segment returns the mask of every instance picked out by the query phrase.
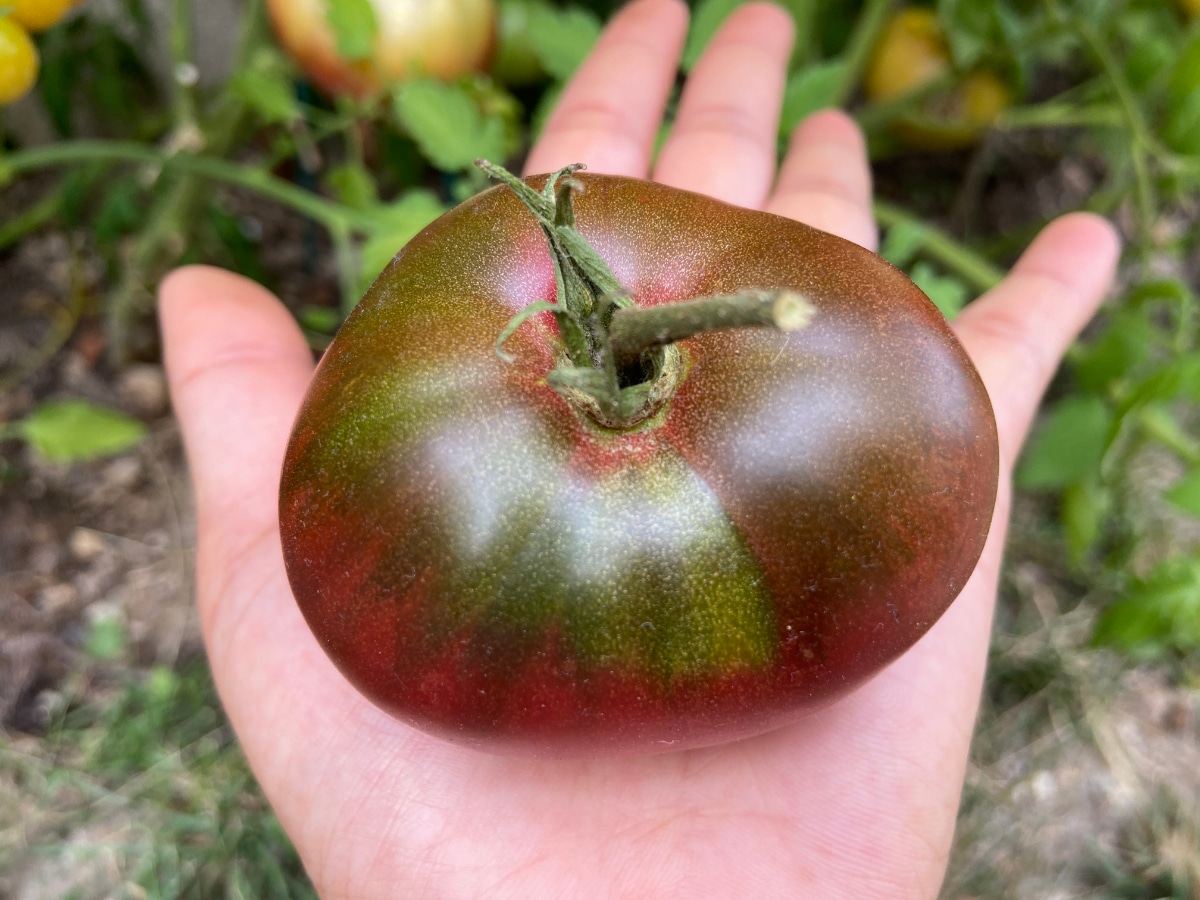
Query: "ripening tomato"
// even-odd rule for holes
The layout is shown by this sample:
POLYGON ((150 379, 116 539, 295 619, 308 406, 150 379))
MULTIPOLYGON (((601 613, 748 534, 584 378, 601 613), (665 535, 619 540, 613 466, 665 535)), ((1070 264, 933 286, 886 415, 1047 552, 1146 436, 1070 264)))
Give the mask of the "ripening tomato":
MULTIPOLYGON (((878 103, 898 99, 952 72, 950 52, 935 11, 931 9, 914 7, 899 10, 888 23, 868 63, 864 76, 864 89, 868 100, 878 103)), ((916 149, 945 150, 969 146, 977 142, 1000 113, 1012 104, 1012 95, 1007 85, 987 69, 967 73, 954 88, 931 96, 921 109, 898 122, 895 131, 903 141, 916 149)))
POLYGON ((428 77, 449 80, 486 67, 493 47, 496 15, 493 0, 370 0, 378 28, 374 53, 369 59, 353 61, 344 59, 338 52, 336 39, 326 17, 325 0, 268 0, 268 10, 279 41, 317 86, 331 95, 347 94, 362 97, 396 82, 416 77, 428 77))
POLYGON ((27 30, 35 33, 43 31, 58 23, 80 0, 4 0, 3 5, 11 6, 11 15, 27 30))
POLYGON ((985 387, 939 311, 901 272, 855 244, 783 218, 632 178, 580 175, 573 221, 640 308, 663 307, 691 298, 758 288, 801 291, 814 309, 810 325, 793 333, 761 328, 705 332, 674 345, 675 362, 652 415, 623 428, 600 424, 551 377, 562 370, 563 335, 551 313, 535 313, 506 341, 514 361, 498 359, 495 342, 514 315, 535 300, 556 300, 556 275, 541 226, 506 186, 477 195, 436 221, 400 251, 344 325, 319 365, 294 427, 282 474, 280 512, 284 557, 296 600, 319 642, 349 680, 379 706, 417 728, 485 750, 554 756, 647 753, 707 745, 761 733, 848 692, 910 648, 948 608, 974 568, 987 535, 997 488, 998 454, 995 424, 985 387))
POLYGON ((0 105, 11 103, 27 94, 36 82, 40 63, 37 49, 29 35, 11 15, 0 15, 0 105))

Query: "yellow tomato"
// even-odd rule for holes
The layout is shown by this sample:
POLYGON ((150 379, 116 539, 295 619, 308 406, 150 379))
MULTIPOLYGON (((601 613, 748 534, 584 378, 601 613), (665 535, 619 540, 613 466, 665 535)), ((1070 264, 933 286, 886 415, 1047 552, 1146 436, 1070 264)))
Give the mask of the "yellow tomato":
POLYGON ((81 0, 0 0, 1 4, 12 7, 11 14, 15 20, 31 32, 41 32, 58 23, 74 5, 81 0))
POLYGON ((1180 8, 1189 18, 1194 19, 1200 18, 1200 0, 1178 0, 1178 4, 1180 8))
POLYGON ((36 47, 26 31, 13 17, 8 15, 0 17, 0 105, 11 103, 26 94, 36 82, 39 66, 39 57, 36 47))
POLYGON ((927 8, 909 8, 898 11, 887 24, 869 61, 864 80, 865 91, 870 100, 878 102, 902 96, 940 77, 949 70, 949 51, 935 13, 927 8))
POLYGON ((364 96, 389 84, 415 77, 429 77, 450 80, 470 72, 484 69, 489 59, 495 39, 495 0, 370 0, 378 27, 373 54, 365 60, 346 60, 339 55, 336 38, 326 19, 326 0, 268 0, 267 6, 279 41, 302 69, 326 93, 364 96))
MULTIPOLYGON (((869 61, 864 77, 864 88, 869 101, 884 102, 898 98, 927 85, 951 71, 950 52, 935 12, 926 8, 908 8, 900 11, 889 21, 869 61)), ((968 74, 952 89, 930 96, 918 111, 904 117, 895 126, 895 134, 912 148, 925 150, 947 150, 969 146, 977 142, 999 113, 1011 105, 1013 97, 1007 85, 990 71, 978 70, 968 74)))

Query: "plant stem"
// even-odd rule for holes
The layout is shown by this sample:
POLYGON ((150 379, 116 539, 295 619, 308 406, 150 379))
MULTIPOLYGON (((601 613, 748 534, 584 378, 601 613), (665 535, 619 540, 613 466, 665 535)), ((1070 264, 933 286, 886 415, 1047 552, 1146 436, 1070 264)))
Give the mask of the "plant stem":
POLYGON ((618 309, 612 314, 609 337, 615 364, 619 369, 637 364, 645 352, 705 332, 725 329, 753 327, 772 327, 782 331, 798 330, 808 324, 814 312, 812 305, 800 294, 790 291, 751 291, 742 294, 709 296, 657 307, 618 309))
POLYGON ((35 204, 25 210, 16 217, 0 225, 0 251, 12 245, 25 236, 49 223, 58 213, 62 205, 63 185, 59 184, 49 191, 35 204))
POLYGON ((178 129, 193 127, 196 121, 195 82, 196 71, 192 56, 192 0, 173 0, 169 42, 172 69, 171 73, 174 126, 178 129))
POLYGON ((1001 112, 993 124, 996 129, 1011 130, 1034 128, 1077 127, 1119 127, 1124 121, 1121 111, 1109 104, 1094 104, 1082 107, 1071 104, 1053 101, 1048 103, 1010 108, 1001 112))
POLYGON ((953 72, 947 72, 928 81, 901 95, 885 101, 871 103, 855 110, 853 115, 860 128, 869 135, 891 126, 904 117, 917 112, 927 99, 954 86, 956 78, 953 72))
POLYGON ((915 229, 922 235, 921 250, 928 256, 965 281, 975 290, 982 293, 997 285, 1004 278, 1004 272, 983 257, 956 241, 948 235, 900 208, 885 201, 876 200, 874 204, 875 216, 882 227, 893 227, 901 225, 915 229))
POLYGON ((868 0, 855 22, 854 29, 842 54, 845 69, 833 94, 832 105, 839 107, 845 106, 857 88, 868 60, 886 24, 892 5, 892 0, 868 0))
POLYGON ((14 153, 0 157, 0 173, 19 174, 26 171, 97 161, 124 162, 172 169, 180 172, 196 174, 248 189, 288 206, 324 225, 339 224, 353 225, 353 214, 339 205, 302 189, 265 171, 212 157, 187 153, 167 154, 155 148, 133 142, 82 140, 44 146, 14 153))
POLYGON ((1099 32, 1090 22, 1081 19, 1076 23, 1081 35, 1113 87, 1130 136, 1130 156, 1134 172, 1135 193, 1139 214, 1139 224, 1143 237, 1148 237, 1156 215, 1153 189, 1148 158, 1148 148, 1151 143, 1150 132, 1142 115, 1138 99, 1126 79, 1123 70, 1099 32))

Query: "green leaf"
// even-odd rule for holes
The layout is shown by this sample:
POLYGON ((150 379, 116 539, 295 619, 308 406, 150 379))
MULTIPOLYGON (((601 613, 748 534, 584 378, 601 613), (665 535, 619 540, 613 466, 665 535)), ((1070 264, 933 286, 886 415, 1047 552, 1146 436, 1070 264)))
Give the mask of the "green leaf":
POLYGON ((84 651, 96 659, 108 661, 115 659, 123 653, 127 642, 126 630, 121 621, 114 617, 98 618, 93 624, 84 644, 84 651))
POLYGON ((1064 400, 1053 409, 1037 430, 1018 467, 1017 484, 1025 489, 1054 489, 1064 487, 1084 477, 1097 468, 1105 450, 1111 417, 1109 410, 1100 398, 1092 396, 1076 396, 1064 400))
POLYGON ((962 68, 969 68, 977 62, 987 50, 993 34, 992 3, 979 3, 975 0, 938 0, 937 5, 938 18, 946 32, 947 39, 955 64, 962 68))
POLYGON ((26 418, 15 423, 16 432, 46 458, 56 461, 67 462, 91 459, 119 453, 137 444, 145 436, 146 428, 142 423, 116 410, 94 405, 86 401, 74 399, 44 402, 26 418))
POLYGON ((378 210, 370 236, 361 248, 360 293, 365 291, 401 248, 427 225, 445 212, 445 207, 435 194, 427 190, 414 189, 408 191, 396 201, 378 210))
POLYGON ((243 219, 224 208, 217 197, 205 205, 203 217, 198 224, 206 225, 207 229, 201 229, 181 261, 214 263, 218 261, 223 265, 259 282, 265 282, 268 277, 263 268, 260 256, 260 242, 248 232, 243 219), (209 233, 216 243, 208 239, 209 233))
POLYGON ((1136 383, 1121 405, 1123 411, 1154 402, 1185 398, 1193 400, 1200 399, 1200 354, 1191 354, 1167 362, 1154 368, 1150 373, 1136 383))
POLYGON ((1169 146, 1180 153, 1191 155, 1200 154, 1200 31, 1196 31, 1184 48, 1172 72, 1168 83, 1167 96, 1169 108, 1165 123, 1163 136, 1169 146))
POLYGON ((1150 350, 1156 339, 1155 330, 1140 311, 1123 309, 1114 314, 1114 318, 1106 330, 1082 351, 1074 367, 1076 377, 1083 388, 1095 392, 1103 392, 1114 382, 1125 377, 1148 359, 1150 350))
POLYGON ((369 170, 360 163, 351 162, 330 168, 324 176, 325 184, 342 204, 353 209, 366 209, 378 203, 378 196, 374 178, 369 170))
POLYGON ((780 134, 786 137, 805 118, 818 110, 830 107, 833 103, 845 70, 845 64, 840 60, 829 60, 804 67, 791 75, 786 84, 780 121, 780 134))
POLYGON ((132 177, 111 179, 105 187, 103 203, 96 215, 92 228, 93 235, 102 244, 110 244, 144 224, 143 191, 132 177))
POLYGON ((1069 485, 1063 494, 1061 516, 1072 561, 1078 565, 1097 540, 1111 503, 1110 494, 1093 478, 1088 478, 1069 485))
POLYGON ((917 221, 903 221, 888 229, 884 237, 879 253, 887 261, 898 268, 905 269, 909 267, 925 244, 927 229, 917 221))
POLYGON ((333 334, 338 328, 343 320, 341 312, 337 309, 326 307, 307 305, 298 310, 297 317, 302 327, 306 330, 322 334, 333 334))
POLYGON ((915 265, 910 274, 912 281, 924 292, 947 319, 953 319, 961 310, 969 298, 970 290, 964 282, 954 276, 938 274, 930 264, 922 261, 915 265))
POLYGON ((590 11, 576 7, 561 9, 548 6, 538 6, 529 11, 529 41, 534 54, 544 70, 558 80, 564 81, 570 77, 591 51, 599 37, 602 28, 600 20, 590 11))
POLYGON ((363 60, 371 57, 378 32, 378 23, 370 0, 325 0, 326 18, 335 36, 339 55, 349 60, 363 60))
POLYGON ((702 0, 696 8, 691 23, 682 59, 682 66, 685 72, 690 72, 708 44, 726 18, 747 0, 702 0))
POLYGON ((498 117, 484 116, 472 98, 462 87, 433 80, 416 80, 404 83, 396 93, 395 110, 400 121, 426 158, 438 169, 448 172, 470 170, 477 158, 503 160, 505 149, 505 123, 498 117))
POLYGON ((172 669, 162 666, 156 666, 151 671, 146 683, 146 688, 150 701, 157 704, 164 704, 170 701, 178 688, 180 679, 172 669))
POLYGON ((1200 517, 1200 468, 1194 468, 1179 481, 1164 493, 1164 497, 1170 502, 1192 515, 1200 517))
POLYGON ((234 95, 268 123, 289 123, 301 118, 302 114, 290 77, 283 71, 273 65, 253 65, 238 71, 231 81, 230 87, 234 95))
POLYGON ((1124 599, 1107 608, 1100 617, 1094 636, 1095 643, 1115 646, 1140 656, 1157 656, 1169 650, 1187 653, 1200 647, 1200 559, 1174 558, 1162 562, 1145 580, 1136 583, 1124 599))
POLYGON ((1186 461, 1193 463, 1200 461, 1200 444, 1181 424, 1170 406, 1162 404, 1149 404, 1139 410, 1136 420, 1144 435, 1168 448, 1186 461))

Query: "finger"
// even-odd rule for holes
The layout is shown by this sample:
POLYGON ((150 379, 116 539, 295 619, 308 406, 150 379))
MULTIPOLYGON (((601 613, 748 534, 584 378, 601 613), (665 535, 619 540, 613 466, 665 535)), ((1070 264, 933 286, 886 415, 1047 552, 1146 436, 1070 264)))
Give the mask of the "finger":
POLYGON ((874 251, 877 243, 877 234, 871 209, 872 182, 865 141, 858 127, 850 117, 837 110, 826 110, 814 114, 801 123, 793 133, 774 193, 766 207, 768 211, 801 221, 814 227, 841 236, 874 251))
POLYGON ((1002 462, 1014 463, 1042 396, 1067 347, 1095 312, 1111 283, 1119 255, 1119 237, 1109 221, 1088 213, 1069 214, 1050 224, 1028 248, 1003 282, 971 305, 956 320, 955 329, 978 369, 991 396, 999 430, 1002 462))
POLYGON ((202 530, 216 542, 205 551, 215 552, 218 565, 241 554, 245 546, 276 527, 278 478, 291 425, 312 372, 312 356, 296 323, 279 301, 254 282, 222 270, 200 266, 181 269, 168 276, 160 288, 159 307, 166 367, 174 406, 181 425, 190 462, 202 530))
POLYGON ((760 208, 774 178, 776 139, 787 65, 794 31, 791 17, 777 6, 756 2, 736 10, 716 34, 689 77, 672 133, 662 150, 655 171, 655 180, 748 207, 760 208))
POLYGON ((595 49, 572 78, 526 162, 526 173, 549 172, 573 163, 584 162, 592 172, 645 177, 665 105, 673 84, 687 28, 687 7, 679 0, 636 0, 618 12, 606 28, 595 49))

